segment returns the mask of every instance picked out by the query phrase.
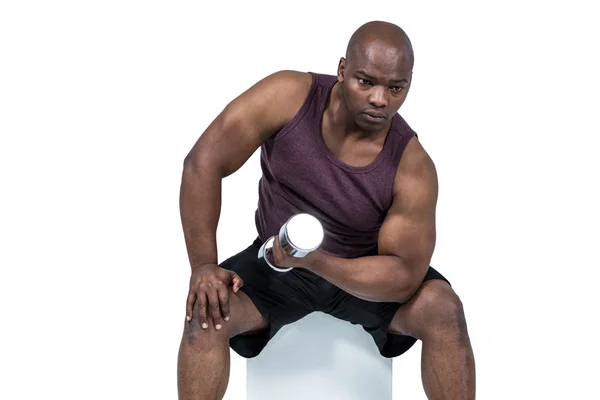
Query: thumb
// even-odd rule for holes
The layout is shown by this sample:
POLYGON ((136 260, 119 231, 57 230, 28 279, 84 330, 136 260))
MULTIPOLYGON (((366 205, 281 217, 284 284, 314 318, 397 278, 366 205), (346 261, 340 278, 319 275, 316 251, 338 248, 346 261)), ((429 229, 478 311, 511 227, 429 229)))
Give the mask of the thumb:
POLYGON ((232 277, 231 275, 233 285, 233 289, 234 293, 238 293, 237 292, 244 284, 243 280, 235 273, 232 272, 232 277))

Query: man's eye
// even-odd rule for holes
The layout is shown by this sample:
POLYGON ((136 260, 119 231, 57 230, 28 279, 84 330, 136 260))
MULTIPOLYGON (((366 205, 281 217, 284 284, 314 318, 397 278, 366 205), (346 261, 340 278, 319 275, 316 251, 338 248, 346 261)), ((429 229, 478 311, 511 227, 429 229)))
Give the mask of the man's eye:
POLYGON ((362 78, 360 78, 358 79, 359 83, 364 84, 370 84, 370 81, 367 80, 362 78))
POLYGON ((395 86, 391 88, 393 92, 400 92, 403 88, 399 86, 395 86))

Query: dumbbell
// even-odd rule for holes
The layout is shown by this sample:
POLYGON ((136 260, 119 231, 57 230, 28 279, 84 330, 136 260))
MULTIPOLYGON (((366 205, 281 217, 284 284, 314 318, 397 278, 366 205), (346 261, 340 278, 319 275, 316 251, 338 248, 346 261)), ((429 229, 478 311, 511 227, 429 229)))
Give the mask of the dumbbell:
MULTIPOLYGON (((306 213, 300 213, 292 216, 281 227, 279 233, 279 240, 282 247, 289 255, 298 258, 304 257, 313 251, 319 248, 325 235, 321 224, 318 219, 311 215, 306 213)), ((278 272, 287 272, 293 268, 282 268, 275 266, 272 257, 272 249, 275 236, 272 236, 263 243, 258 252, 258 259, 264 259, 269 266, 274 270, 278 272)))

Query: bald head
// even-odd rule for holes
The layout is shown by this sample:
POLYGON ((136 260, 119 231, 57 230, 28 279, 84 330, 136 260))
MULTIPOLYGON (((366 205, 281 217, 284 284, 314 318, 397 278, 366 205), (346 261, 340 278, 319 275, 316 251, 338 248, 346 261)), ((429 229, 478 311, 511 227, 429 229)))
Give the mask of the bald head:
POLYGON ((353 62, 356 57, 364 58, 369 56, 369 51, 372 51, 374 46, 381 48, 385 48, 389 55, 402 56, 411 70, 414 64, 414 55, 411 42, 406 33, 401 28, 394 24, 382 21, 372 21, 362 25, 354 32, 349 41, 346 52, 346 58, 348 62, 353 62))
POLYGON ((342 112, 351 117, 357 127, 366 132, 385 132, 390 121, 405 101, 412 82, 412 73, 414 61, 414 57, 411 43, 406 33, 399 27, 391 23, 380 21, 371 21, 360 26, 352 35, 348 43, 345 57, 340 58, 337 74, 338 90, 342 112))

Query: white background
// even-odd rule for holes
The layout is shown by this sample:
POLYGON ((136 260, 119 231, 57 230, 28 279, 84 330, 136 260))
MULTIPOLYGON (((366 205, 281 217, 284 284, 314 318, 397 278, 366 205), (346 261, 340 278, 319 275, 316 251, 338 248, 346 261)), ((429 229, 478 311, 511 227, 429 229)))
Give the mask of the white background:
MULTIPOLYGON (((478 399, 600 399, 597 383, 598 337, 598 223, 598 109, 600 29, 590 1, 406 2, 344 2, 306 1, 295 4, 257 2, 123 1, 4 1, 0 7, 0 325, 0 399, 60 398, 65 399, 176 399, 176 358, 183 325, 189 270, 179 217, 178 200, 183 159, 200 134, 229 101, 265 75, 283 68, 334 74, 351 33, 363 23, 377 18, 402 25, 413 42, 416 58, 412 89, 401 112, 433 158, 439 172, 438 243, 432 264, 449 278, 464 302, 477 365, 478 399)), ((224 181, 223 210, 218 232, 220 262, 247 246, 255 236, 254 219, 259 174, 258 151, 237 173, 224 181)), ((424 399, 420 378, 420 349, 419 345, 394 362, 394 399, 424 399)), ((245 361, 232 352, 232 375, 226 399, 244 399, 245 361)))

